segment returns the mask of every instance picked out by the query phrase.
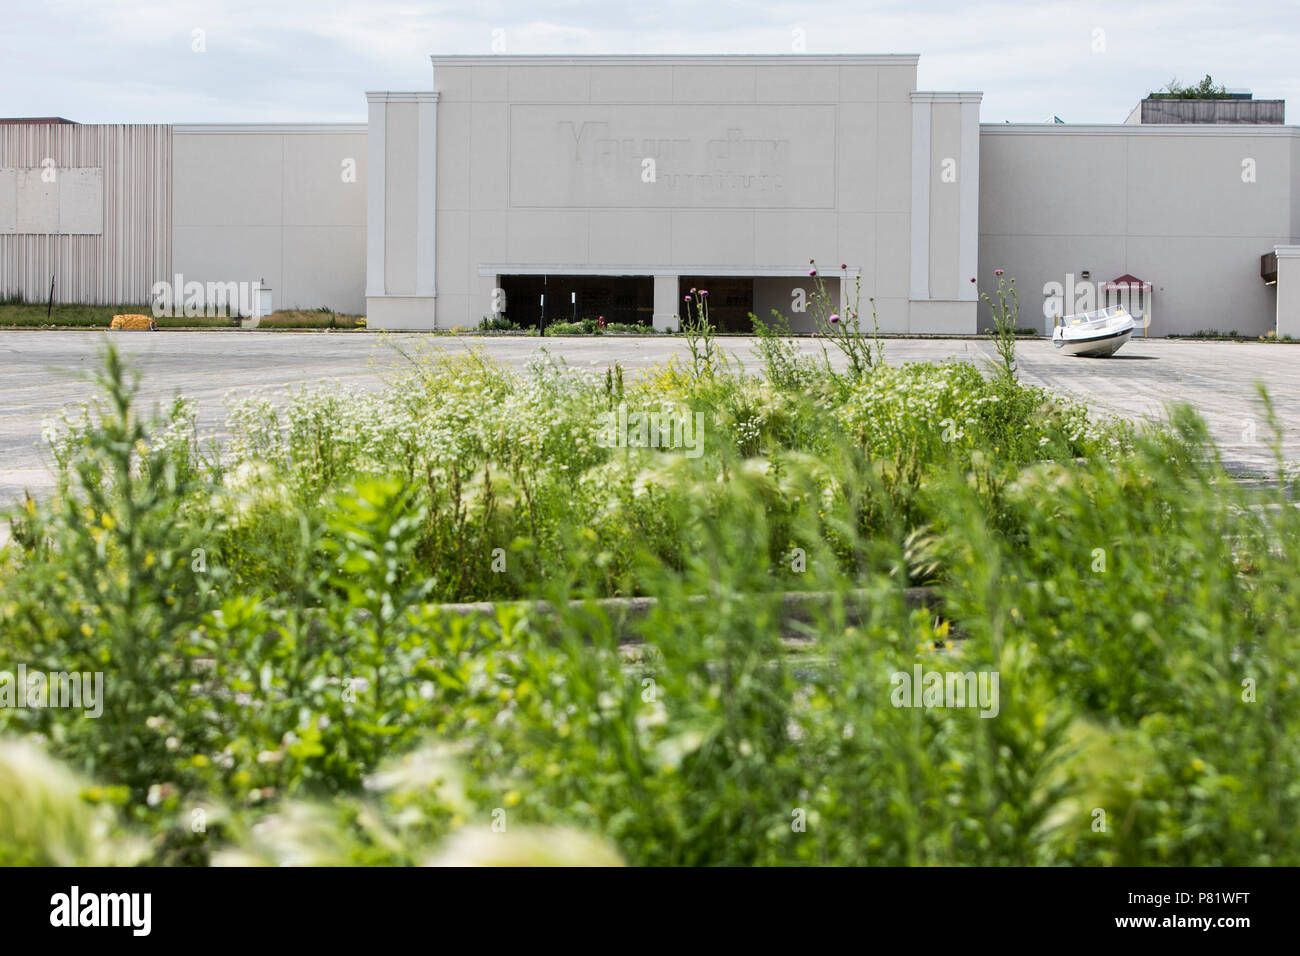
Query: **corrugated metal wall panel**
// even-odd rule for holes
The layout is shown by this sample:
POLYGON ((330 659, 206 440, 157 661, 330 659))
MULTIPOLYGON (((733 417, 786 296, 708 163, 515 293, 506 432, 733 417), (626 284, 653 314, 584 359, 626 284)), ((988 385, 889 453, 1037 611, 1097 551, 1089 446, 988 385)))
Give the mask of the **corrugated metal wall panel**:
POLYGON ((172 245, 172 128, 168 125, 112 125, 20 124, 0 126, 0 167, 38 167, 47 156, 59 167, 99 167, 103 169, 103 235, 46 235, 0 234, 0 297, 20 296, 28 301, 47 301, 52 275, 57 272, 55 301, 100 304, 146 304, 152 283, 170 277, 172 245))

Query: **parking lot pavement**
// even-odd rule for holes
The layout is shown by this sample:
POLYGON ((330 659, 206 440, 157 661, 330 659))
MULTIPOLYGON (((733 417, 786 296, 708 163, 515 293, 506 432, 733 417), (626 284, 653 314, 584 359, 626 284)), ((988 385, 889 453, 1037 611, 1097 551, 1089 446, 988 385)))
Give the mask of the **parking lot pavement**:
MULTIPOLYGON (((95 393, 89 377, 109 336, 141 374, 141 396, 148 402, 166 401, 179 392, 199 400, 201 431, 220 437, 225 416, 224 397, 231 391, 274 394, 306 385, 378 387, 387 373, 406 362, 401 350, 439 347, 455 353, 476 346, 503 363, 519 367, 545 350, 576 368, 603 367, 617 361, 630 371, 689 356, 682 338, 619 336, 556 338, 431 336, 395 334, 223 330, 194 332, 110 333, 99 331, 0 331, 0 506, 20 499, 25 488, 36 494, 53 486, 41 440, 41 421, 95 393)), ((1204 416, 1230 467, 1243 475, 1272 473, 1269 432, 1256 397, 1255 382, 1266 383, 1284 426, 1284 456, 1300 460, 1300 345, 1136 339, 1113 358, 1104 360, 1062 357, 1046 340, 1021 341, 1018 352, 1022 380, 1089 402, 1098 414, 1140 419, 1161 416, 1169 402, 1189 402, 1204 416)), ((983 363, 997 358, 987 339, 888 339, 884 347, 888 363, 953 359, 983 363)), ((759 365, 752 338, 723 337, 721 346, 751 369, 759 365)), ((823 342, 799 339, 805 352, 820 354, 823 342)))

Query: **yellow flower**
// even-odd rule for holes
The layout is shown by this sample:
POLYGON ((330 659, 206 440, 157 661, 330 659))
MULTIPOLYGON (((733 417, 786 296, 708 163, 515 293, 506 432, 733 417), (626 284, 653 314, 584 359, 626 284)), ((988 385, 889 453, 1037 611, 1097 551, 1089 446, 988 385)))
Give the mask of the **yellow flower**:
POLYGON ((521 794, 516 790, 511 790, 504 795, 504 801, 507 806, 515 806, 521 801, 521 794))
POLYGON ((106 512, 101 515, 101 523, 104 528, 111 530, 115 527, 115 520, 106 512))

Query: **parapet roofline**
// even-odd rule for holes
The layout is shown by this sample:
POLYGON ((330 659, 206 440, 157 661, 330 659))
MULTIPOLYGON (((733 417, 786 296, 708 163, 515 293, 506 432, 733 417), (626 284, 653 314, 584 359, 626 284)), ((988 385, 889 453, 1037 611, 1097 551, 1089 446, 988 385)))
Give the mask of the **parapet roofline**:
POLYGON ((196 134, 215 135, 238 134, 260 134, 275 135, 298 134, 329 134, 368 133, 368 122, 338 123, 269 123, 182 123, 170 124, 173 132, 188 135, 196 134))
POLYGON ((980 135, 989 134, 1019 135, 1026 134, 1042 135, 1135 136, 1151 136, 1170 135, 1203 137, 1226 136, 1300 136, 1300 126, 1276 124, 1132 124, 1121 123, 1109 124, 1005 123, 981 122, 980 135))
POLYGON ((429 56, 433 66, 611 66, 615 65, 708 66, 914 66, 919 62, 920 54, 887 54, 875 55, 853 54, 685 54, 543 55, 435 55, 429 56))
POLYGON ((946 103, 982 103, 983 91, 913 91, 909 94, 913 102, 946 103))

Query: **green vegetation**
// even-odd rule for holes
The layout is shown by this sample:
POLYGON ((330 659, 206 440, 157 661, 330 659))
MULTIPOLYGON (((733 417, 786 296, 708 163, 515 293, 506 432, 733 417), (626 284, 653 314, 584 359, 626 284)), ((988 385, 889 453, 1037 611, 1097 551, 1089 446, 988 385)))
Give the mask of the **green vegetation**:
MULTIPOLYGON (((0 301, 0 328, 97 328, 108 329, 115 314, 153 314, 150 305, 127 305, 107 306, 55 303, 47 315, 47 304, 24 302, 12 298, 0 301)), ((364 317, 344 315, 325 308, 311 310, 279 310, 261 319, 259 325, 260 329, 351 329, 364 326, 364 317)), ((210 328, 231 328, 234 321, 228 315, 200 316, 155 317, 159 329, 210 328)))
POLYGON ((605 323, 602 327, 596 319, 587 318, 574 322, 551 322, 546 325, 545 332, 546 336, 575 335, 624 334, 655 334, 655 330, 650 326, 622 323, 605 323))
POLYGON ((484 316, 479 325, 477 331, 498 332, 507 332, 520 331, 520 327, 515 323, 503 316, 484 316))
POLYGON ((259 320, 257 329, 326 329, 353 330, 365 327, 365 317, 361 316, 338 313, 327 307, 320 307, 313 310, 277 310, 259 320))
POLYGON ((1164 90, 1150 93, 1151 97, 1159 97, 1183 99, 1226 99, 1232 96, 1222 84, 1216 86, 1208 73, 1198 84, 1187 86, 1180 85, 1176 78, 1171 79, 1164 90))
POLYGON ((1227 332, 1215 330, 1199 330, 1188 334, 1168 333, 1168 338, 1206 339, 1244 342, 1291 343, 1298 340, 1288 335, 1278 336, 1275 330, 1271 330, 1260 336, 1243 335, 1234 330, 1227 332))
MULTIPOLYGON (((151 314, 151 306, 145 305, 100 306, 66 303, 55 303, 47 315, 47 304, 8 300, 0 304, 0 328, 97 328, 108 329, 115 314, 151 314)), ((154 320, 160 328, 215 327, 230 327, 231 321, 227 316, 179 318, 161 317, 154 320)))
POLYGON ((992 315, 993 327, 987 330, 1001 361, 997 374, 1013 379, 1016 372, 1015 354, 1016 350, 1016 337, 1023 332, 1018 327, 1019 300, 1014 278, 1008 280, 1001 269, 997 269, 998 287, 994 294, 981 293, 981 298, 988 306, 992 315))
POLYGON ((51 498, 16 507, 0 562, 0 661, 42 672, 103 672, 106 699, 99 719, 70 708, 0 708, 0 862, 343 863, 626 861, 635 864, 1300 864, 1300 588, 1294 574, 1300 515, 1279 493, 1253 498, 1225 478, 1203 424, 1185 410, 1150 432, 1089 420, 1083 409, 1005 375, 958 363, 891 366, 868 334, 848 345, 871 362, 845 374, 795 352, 777 328, 759 332, 764 375, 745 375, 716 344, 702 301, 688 311, 691 358, 638 376, 569 369, 545 357, 518 374, 476 352, 452 357, 428 347, 384 391, 302 390, 278 403, 261 394, 236 403, 222 456, 197 440, 194 403, 181 399, 150 421, 136 410, 128 370, 109 352, 102 375, 102 403, 50 426, 62 486, 51 498), (995 707, 903 707, 895 679, 916 669, 998 676, 995 707), (657 597, 636 644, 621 644, 609 596, 657 597), (702 422, 690 440, 652 442, 629 415, 651 411, 663 422, 702 422), (815 591, 817 610, 795 625, 782 620, 782 594, 815 591), (469 617, 444 602, 497 600, 495 612, 469 617), (931 586, 932 608, 905 601, 905 585, 931 586))

